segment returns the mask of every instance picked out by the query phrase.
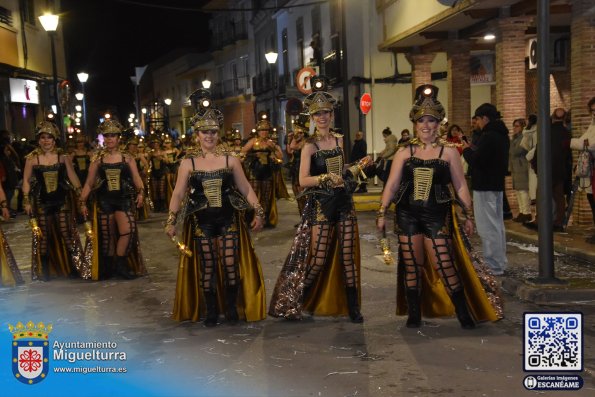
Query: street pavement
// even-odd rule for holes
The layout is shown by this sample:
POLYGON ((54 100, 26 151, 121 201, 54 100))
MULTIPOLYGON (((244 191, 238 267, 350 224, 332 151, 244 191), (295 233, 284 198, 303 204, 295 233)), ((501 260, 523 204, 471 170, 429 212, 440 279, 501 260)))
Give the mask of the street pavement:
MULTIPOLYGON (((139 225, 141 245, 150 275, 133 281, 113 280, 95 282, 64 279, 45 282, 30 282, 30 231, 23 215, 1 225, 27 282, 20 287, 0 289, 1 335, 8 335, 7 324, 32 320, 53 323, 52 340, 113 341, 128 354, 126 374, 97 376, 106 382, 90 386, 90 375, 54 373, 36 387, 35 395, 78 396, 296 396, 517 396, 535 394, 523 388, 523 314, 527 312, 558 312, 579 311, 583 313, 584 371, 580 373, 586 383, 581 390, 572 392, 541 392, 548 396, 592 396, 595 390, 595 297, 590 291, 594 284, 593 264, 564 253, 556 254, 556 275, 570 282, 564 287, 533 286, 527 282, 538 274, 536 247, 525 239, 531 232, 518 231, 523 239, 509 233, 508 254, 511 268, 500 280, 504 288, 505 318, 495 323, 480 324, 475 330, 462 330, 456 318, 424 319, 424 325, 419 330, 404 328, 405 317, 395 315, 396 280, 394 267, 382 263, 374 226, 375 213, 361 210, 358 214, 362 259, 362 312, 366 318, 364 324, 352 324, 345 318, 307 318, 300 322, 269 318, 260 322, 230 326, 222 322, 218 327, 206 328, 200 323, 176 323, 171 318, 177 268, 177 250, 163 235, 164 214, 156 214, 139 225), (43 388, 65 384, 69 386, 60 393, 44 392, 43 388), (556 294, 540 295, 542 290, 557 290, 556 294), (579 290, 586 295, 579 296, 564 292, 579 290)), ((280 223, 276 229, 267 229, 255 236, 254 245, 262 264, 268 298, 290 246, 298 216, 295 202, 282 199, 279 203, 280 223)), ((33 395, 32 389, 21 389, 6 366, 0 371, 0 386, 10 395, 33 395)), ((566 246, 573 245, 572 237, 559 235, 558 239, 566 246)), ((480 241, 475 236, 472 241, 480 251, 480 241)))

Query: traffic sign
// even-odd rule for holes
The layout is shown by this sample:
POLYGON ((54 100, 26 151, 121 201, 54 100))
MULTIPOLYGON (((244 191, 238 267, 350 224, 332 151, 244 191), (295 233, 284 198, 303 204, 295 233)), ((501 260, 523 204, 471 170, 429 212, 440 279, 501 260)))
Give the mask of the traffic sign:
POLYGON ((365 115, 371 110, 372 104, 372 99, 370 94, 369 93, 365 93, 361 96, 360 103, 360 108, 361 112, 365 115))
POLYGON ((310 82, 311 78, 316 75, 316 71, 311 67, 305 67, 298 71, 296 78, 296 85, 299 91, 304 94, 308 94, 312 93, 310 82))

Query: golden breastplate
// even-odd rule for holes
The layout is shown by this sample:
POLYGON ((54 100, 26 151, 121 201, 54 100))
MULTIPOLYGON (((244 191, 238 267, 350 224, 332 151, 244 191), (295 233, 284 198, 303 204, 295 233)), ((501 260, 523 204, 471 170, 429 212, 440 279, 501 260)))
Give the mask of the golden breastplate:
POLYGON ((121 169, 117 168, 109 168, 105 170, 107 182, 107 185, 108 191, 119 191, 120 189, 120 179, 121 169))
POLYGON ((161 160, 157 159, 154 159, 153 162, 154 168, 155 170, 159 170, 161 166, 161 160))
POLYGON ((81 170, 86 170, 87 166, 86 159, 85 157, 77 157, 77 161, 78 169, 81 170))
POLYGON ((202 181, 203 190, 208 201, 210 207, 215 207, 219 208, 222 207, 222 197, 221 195, 222 179, 211 179, 202 181))
POLYGON ((414 182, 414 200, 419 200, 424 201, 428 200, 432 184, 434 169, 432 168, 418 167, 413 170, 414 182))
POLYGON ((57 190, 58 184, 58 171, 44 171, 43 174, 44 181, 45 187, 47 193, 51 193, 57 190))
POLYGON ((264 165, 268 164, 268 153, 264 152, 258 152, 257 155, 257 157, 260 163, 264 165))
POLYGON ((338 175, 342 175, 343 169, 343 160, 342 156, 336 156, 329 158, 325 159, 326 166, 327 168, 327 173, 332 173, 338 175))

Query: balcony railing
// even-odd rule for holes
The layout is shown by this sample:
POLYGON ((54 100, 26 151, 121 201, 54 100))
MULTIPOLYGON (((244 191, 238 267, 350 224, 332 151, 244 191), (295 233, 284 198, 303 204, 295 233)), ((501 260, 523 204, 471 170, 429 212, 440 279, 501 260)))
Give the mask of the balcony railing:
POLYGON ((228 21, 230 25, 222 24, 217 25, 214 30, 215 32, 211 39, 211 50, 217 50, 229 45, 231 45, 241 40, 248 40, 248 33, 245 20, 241 20, 239 21, 228 21))

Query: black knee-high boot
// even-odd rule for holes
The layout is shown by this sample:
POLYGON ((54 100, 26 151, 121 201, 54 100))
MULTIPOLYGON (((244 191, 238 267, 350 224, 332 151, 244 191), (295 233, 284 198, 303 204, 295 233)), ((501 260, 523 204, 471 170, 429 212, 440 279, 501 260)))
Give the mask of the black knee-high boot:
POLYGON ((347 300, 349 312, 349 316, 351 320, 351 322, 356 323, 363 323, 364 318, 360 312, 359 304, 358 299, 358 292, 356 287, 347 287, 346 290, 347 296, 347 300))
POLYGON ((49 281, 50 279, 50 270, 49 255, 41 255, 40 260, 40 265, 41 269, 40 276, 40 280, 45 281, 49 281))
POLYGON ((127 257, 125 256, 115 256, 115 270, 116 274, 123 278, 128 280, 136 278, 136 276, 129 267, 127 261, 127 257))
POLYGON ((462 288, 452 293, 451 299, 455 307, 456 314, 462 328, 467 329, 471 329, 475 328, 475 324, 473 319, 469 312, 466 302, 466 300, 463 287, 462 288))
POLYGON ((406 288, 406 293, 408 309, 408 318, 406 323, 406 327, 411 328, 419 328, 421 325, 421 304, 420 292, 418 289, 406 288))
POLYGON ((229 324, 233 325, 237 324, 239 320, 239 316, 237 310, 237 302, 239 287, 238 285, 230 285, 232 286, 227 286, 226 291, 226 314, 227 320, 229 324))
POLYGON ((218 315, 217 300, 216 291, 208 291, 204 293, 207 312, 206 317, 204 321, 204 325, 208 327, 212 327, 217 325, 218 315))

